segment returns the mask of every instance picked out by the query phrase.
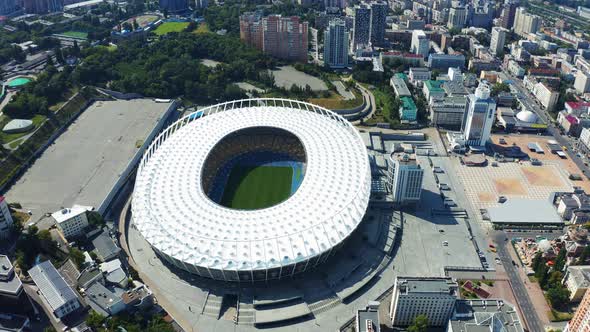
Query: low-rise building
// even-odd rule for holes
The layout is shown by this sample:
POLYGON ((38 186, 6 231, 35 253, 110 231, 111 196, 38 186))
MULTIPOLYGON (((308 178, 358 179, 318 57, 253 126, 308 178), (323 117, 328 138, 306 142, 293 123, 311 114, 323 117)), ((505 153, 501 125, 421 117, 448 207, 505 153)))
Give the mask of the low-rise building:
POLYGON ((413 67, 409 69, 409 76, 410 82, 414 83, 412 84, 417 84, 427 80, 431 80, 431 72, 428 68, 413 67))
POLYGON ((445 92, 443 88, 443 85, 444 81, 434 80, 425 80, 424 83, 422 91, 426 99, 429 103, 433 100, 436 99, 441 99, 445 97, 445 92))
POLYGON ((154 300, 152 291, 145 285, 138 282, 139 281, 134 281, 135 287, 132 289, 127 291, 121 296, 123 301, 129 310, 140 309, 146 309, 150 307, 154 304, 154 300))
POLYGON ((54 219, 57 227, 65 238, 69 239, 75 237, 80 236, 84 234, 84 230, 88 225, 87 211, 93 211, 92 207, 77 205, 75 205, 71 208, 65 208, 51 214, 54 219))
POLYGON ((585 113, 577 114, 573 113, 569 113, 565 110, 558 113, 557 120, 559 125, 567 135, 575 137, 579 137, 581 135, 583 128, 590 128, 590 116, 585 113))
POLYGON ((498 121, 498 125, 508 132, 512 132, 516 131, 521 132, 543 132, 547 129, 547 125, 543 121, 537 114, 527 110, 522 110, 517 113, 513 109, 506 107, 498 107, 496 116, 498 121))
POLYGON ((571 265, 567 267, 565 275, 563 279, 563 283, 567 288, 570 292, 570 300, 573 302, 577 302, 581 301, 588 288, 590 287, 590 265, 577 266, 571 265))
POLYGON ((39 289, 40 294, 44 300, 45 303, 56 317, 60 319, 74 311, 80 307, 80 303, 74 290, 69 286, 50 261, 45 261, 31 268, 28 272, 32 279, 39 289))
POLYGON ((357 310, 356 317, 356 331, 361 332, 380 332, 379 311, 379 302, 371 301, 366 308, 357 310))
POLYGON ((524 332, 523 324, 514 306, 500 299, 492 299, 478 300, 461 300, 457 301, 452 317, 448 320, 447 332, 490 331, 517 332, 524 332))
POLYGON ((456 96, 452 97, 445 97, 441 99, 434 99, 430 105, 430 118, 432 126, 441 127, 457 128, 461 126, 464 115, 467 105, 467 100, 465 96, 456 96))
POLYGON ((575 78, 574 87, 579 94, 583 94, 589 92, 590 92, 590 73, 582 71, 578 71, 575 78))
POLYGON ((581 131, 578 146, 579 151, 584 154, 587 156, 590 154, 590 129, 588 128, 583 128, 581 131))
POLYGON ((447 70, 452 67, 458 67, 462 69, 465 68, 465 63, 466 57, 462 54, 430 54, 428 57, 428 62, 427 66, 431 69, 447 70))
POLYGON ((118 286, 119 287, 126 288, 128 284, 129 278, 123 269, 121 263, 120 259, 116 259, 111 261, 100 264, 100 269, 103 274, 105 279, 107 283, 118 286))
POLYGON ((94 247, 94 252, 96 253, 97 257, 100 261, 104 262, 108 261, 117 257, 122 250, 115 244, 113 240, 106 231, 103 231, 91 241, 94 247))
POLYGON ((509 73, 516 77, 520 78, 524 77, 525 73, 526 73, 525 69, 521 66, 520 66, 518 62, 514 60, 510 60, 509 59, 507 68, 509 72, 509 73))
POLYGON ((22 282, 18 276, 15 272, 12 263, 6 255, 0 255, 0 304, 2 303, 6 304, 16 302, 21 295, 23 290, 22 282))
POLYGON ((403 96, 400 98, 401 104, 399 110, 400 121, 403 123, 415 123, 417 120, 417 108, 412 98, 407 96, 403 96))
POLYGON ((406 64, 419 67, 423 67, 425 63, 424 62, 424 58, 419 54, 408 53, 396 51, 392 51, 388 52, 380 52, 381 63, 385 63, 396 60, 406 64))
POLYGON ((392 297, 389 314, 394 326, 406 326, 410 325, 415 317, 422 314, 427 316, 428 320, 430 326, 445 326, 452 315, 457 299, 458 284, 451 277, 396 277, 392 297))
POLYGON ((119 294, 117 294, 98 282, 93 282, 85 291, 85 299, 92 309, 103 316, 107 317, 111 315, 114 315, 126 309, 126 305, 122 299, 123 290, 119 289, 119 294))
POLYGON ((398 97, 408 96, 412 96, 405 82, 401 77, 397 76, 394 75, 390 80, 390 84, 393 89, 395 93, 398 97))

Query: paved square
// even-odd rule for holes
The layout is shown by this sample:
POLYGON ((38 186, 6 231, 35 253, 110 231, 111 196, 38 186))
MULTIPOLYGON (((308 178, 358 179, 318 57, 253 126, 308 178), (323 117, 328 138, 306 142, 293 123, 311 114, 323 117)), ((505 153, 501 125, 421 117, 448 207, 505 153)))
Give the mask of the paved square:
POLYGON ((24 210, 31 210, 33 214, 31 221, 37 221, 47 213, 52 213, 63 207, 69 207, 74 204, 87 205, 97 207, 101 204, 139 149, 169 107, 170 103, 156 103, 146 98, 128 101, 100 101, 91 105, 72 123, 9 190, 5 195, 10 202, 20 202, 24 210))
MULTIPOLYGON (((573 187, 564 170, 560 168, 560 162, 555 160, 546 160, 542 166, 531 166, 530 162, 512 163, 498 163, 497 167, 490 166, 482 167, 469 167, 461 164, 456 160, 452 160, 458 177, 464 185, 467 198, 471 201, 476 210, 483 209, 499 205, 498 196, 517 197, 527 199, 548 199, 551 193, 558 191, 572 191, 573 187)), ((481 215, 477 214, 478 220, 482 222, 481 215)))

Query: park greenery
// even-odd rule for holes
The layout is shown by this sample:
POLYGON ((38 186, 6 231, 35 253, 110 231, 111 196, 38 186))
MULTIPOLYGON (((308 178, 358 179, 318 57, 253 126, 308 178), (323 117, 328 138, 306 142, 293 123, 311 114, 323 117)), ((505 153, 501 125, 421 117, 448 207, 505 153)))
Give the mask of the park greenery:
POLYGON ((428 328, 428 318, 426 315, 422 314, 417 316, 413 319, 412 325, 408 326, 407 332, 426 332, 428 328))
POLYGON ((565 267, 566 259, 566 249, 561 249, 558 255, 553 262, 553 267, 549 266, 548 261, 540 252, 536 254, 532 261, 531 266, 536 275, 534 275, 540 286, 544 290, 547 299, 553 309, 558 310, 566 308, 569 302, 570 291, 561 282, 563 278, 563 268, 565 267))
POLYGON ((50 259, 55 263, 65 260, 67 258, 67 254, 58 249, 56 243, 52 238, 49 230, 41 230, 40 232, 36 226, 32 226, 20 235, 16 245, 16 261, 19 268, 25 273, 34 265, 35 261, 39 255, 44 258, 50 259))
POLYGON ((264 71, 273 67, 275 62, 258 51, 245 45, 235 38, 213 34, 194 34, 187 32, 173 33, 173 38, 163 38, 146 45, 140 41, 125 43, 113 51, 102 48, 89 48, 82 51, 84 60, 73 73, 73 80, 80 84, 102 86, 124 92, 134 92, 149 96, 165 98, 175 98, 181 96, 185 99, 195 102, 208 103, 245 97, 243 92, 232 83, 247 80, 258 81, 264 71), (205 58, 221 62, 218 66, 212 68, 201 64, 200 60, 205 58))
POLYGON ((148 313, 137 313, 133 314, 125 313, 106 318, 92 310, 86 318, 86 324, 94 330, 99 332, 114 331, 141 332, 173 332, 175 331, 171 324, 164 321, 163 317, 157 314, 153 315, 148 313))

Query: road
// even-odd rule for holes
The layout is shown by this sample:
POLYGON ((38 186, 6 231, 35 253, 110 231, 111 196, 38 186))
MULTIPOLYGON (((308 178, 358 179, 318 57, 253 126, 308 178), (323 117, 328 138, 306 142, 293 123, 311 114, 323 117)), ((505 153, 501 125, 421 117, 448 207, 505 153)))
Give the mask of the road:
POLYGON ((498 231, 494 233, 494 240, 497 245, 497 253, 510 280, 514 294, 517 300, 523 316, 526 321, 530 331, 535 332, 542 332, 543 330, 538 316, 522 280, 520 277, 516 266, 512 264, 512 259, 509 252, 510 248, 509 249, 510 242, 505 240, 507 236, 503 231, 498 231))
POLYGON ((553 120, 546 110, 542 110, 536 102, 536 99, 524 85, 521 80, 504 71, 503 73, 513 82, 512 86, 518 91, 517 97, 528 110, 531 110, 538 115, 539 115, 542 120, 548 124, 547 132, 552 136, 553 136, 559 145, 567 147, 567 151, 565 151, 569 157, 585 175, 590 175, 590 169, 585 165, 583 160, 577 156, 574 150, 574 147, 566 136, 561 135, 560 130, 554 125, 553 120))

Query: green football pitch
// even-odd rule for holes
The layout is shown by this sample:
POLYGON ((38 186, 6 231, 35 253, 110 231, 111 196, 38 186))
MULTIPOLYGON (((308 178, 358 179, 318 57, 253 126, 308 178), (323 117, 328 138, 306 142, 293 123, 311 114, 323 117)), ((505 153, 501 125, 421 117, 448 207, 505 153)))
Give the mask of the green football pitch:
POLYGON ((247 210, 258 209, 269 207, 279 203, 287 199, 291 195, 291 190, 293 170, 291 167, 271 166, 245 167, 236 166, 232 169, 223 194, 221 204, 228 207, 247 210))

